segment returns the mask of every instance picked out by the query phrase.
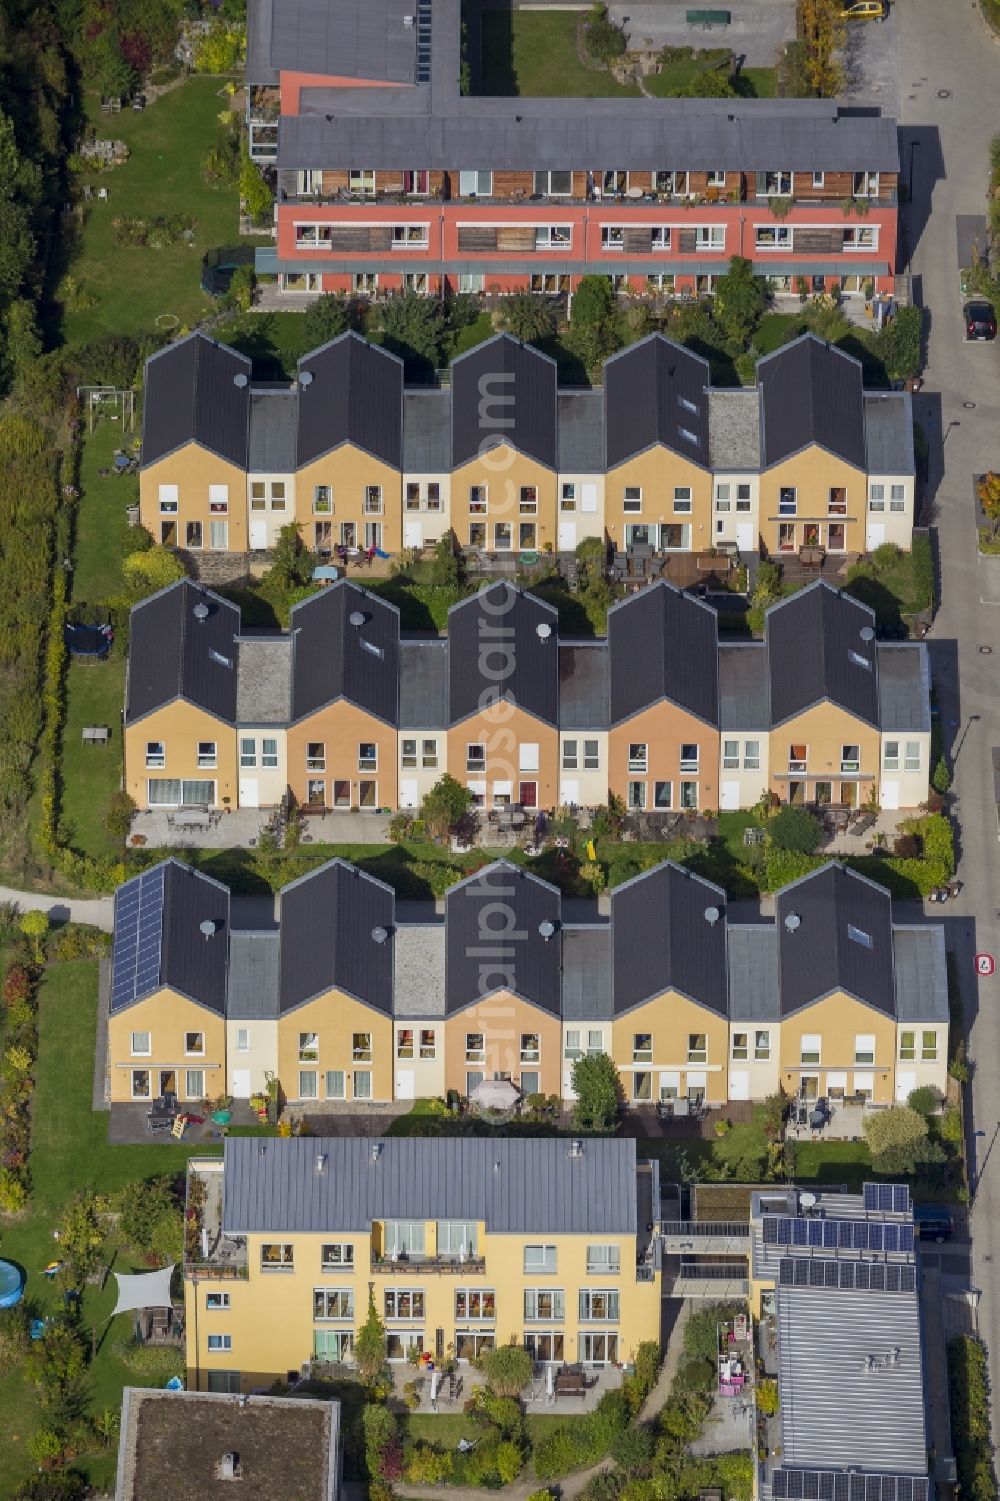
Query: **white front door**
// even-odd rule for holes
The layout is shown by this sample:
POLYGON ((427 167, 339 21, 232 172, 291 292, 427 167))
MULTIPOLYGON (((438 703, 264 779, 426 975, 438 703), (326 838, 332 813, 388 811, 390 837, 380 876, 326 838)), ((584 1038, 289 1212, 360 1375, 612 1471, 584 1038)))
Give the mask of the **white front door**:
POLYGON ((733 1101, 744 1101, 750 1099, 750 1080, 749 1071, 731 1071, 729 1082, 729 1098, 733 1101))
POLYGON ((259 806, 259 782, 257 778, 241 778, 239 782, 239 803, 242 808, 255 808, 259 806))
POLYGON ((403 520, 403 546, 407 548, 422 548, 422 523, 418 520, 403 520))
POLYGON ((414 1084, 415 1075, 413 1070, 397 1070, 396 1079, 396 1098, 402 1100, 410 1100, 415 1097, 414 1084))
POLYGON ((752 552, 754 547, 754 530, 752 522, 737 522, 736 527, 736 541, 738 550, 744 554, 752 552))
POLYGON ((866 543, 866 548, 870 553, 885 542, 885 523, 869 522, 867 526, 866 543))
POLYGON ((578 779, 563 779, 560 783, 560 804, 565 807, 574 806, 579 806, 580 786, 578 779))
POLYGON ((897 1072, 896 1087, 896 1101, 903 1104, 907 1102, 910 1094, 917 1086, 916 1072, 897 1072))
POLYGON ((231 1076, 231 1091, 234 1097, 240 1099, 249 1099, 251 1091, 251 1070, 233 1069, 231 1076))
POLYGON ((249 546, 251 551, 264 551, 267 547, 267 525, 265 520, 251 520, 249 526, 249 546))
POLYGON ((720 789, 720 810, 734 810, 740 807, 740 785, 738 781, 729 781, 723 780, 720 789))
POLYGON ((575 521, 566 521, 560 520, 558 524, 558 551, 574 551, 577 544, 577 530, 575 521))
POLYGON ((900 785, 898 781, 883 781, 880 791, 879 800, 882 808, 888 810, 897 810, 900 806, 900 785))
POLYGON ((403 809, 413 809, 419 806, 418 783, 416 779, 405 779, 400 781, 399 802, 399 807, 403 809))

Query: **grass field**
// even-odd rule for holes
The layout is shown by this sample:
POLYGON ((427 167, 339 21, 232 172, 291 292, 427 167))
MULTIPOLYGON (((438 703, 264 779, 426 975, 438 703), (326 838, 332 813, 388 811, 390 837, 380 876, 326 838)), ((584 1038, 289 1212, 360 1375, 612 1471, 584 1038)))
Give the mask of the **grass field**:
MULTIPOLYGON (((707 68, 705 61, 696 56, 677 60, 662 66, 660 72, 644 79, 645 89, 656 97, 675 97, 681 94, 697 75, 707 68)), ((776 77, 773 68, 742 69, 737 82, 737 89, 740 97, 757 98, 773 98, 776 92, 776 77)))
POLYGON ((114 450, 121 447, 128 449, 139 435, 139 418, 137 413, 134 431, 123 435, 120 423, 104 418, 97 421, 93 434, 84 438, 80 472, 81 496, 77 511, 72 581, 73 603, 100 604, 121 591, 122 579, 121 568, 122 544, 127 527, 126 506, 138 502, 138 477, 133 475, 115 476, 112 472, 102 478, 100 470, 111 469, 114 450))
MULTIPOLYGON (((6 1225, 0 1233, 0 1254, 20 1264, 27 1271, 26 1298, 39 1317, 55 1312, 60 1298, 54 1285, 39 1274, 54 1255, 53 1230, 70 1195, 90 1183, 111 1194, 129 1180, 181 1169, 189 1153, 181 1146, 108 1147, 106 1114, 91 1112, 97 989, 97 961, 79 961, 50 967, 41 990, 39 1012, 39 1053, 36 1067, 31 1156, 33 1194, 29 1210, 21 1220, 6 1225)), ((7 1498, 35 1468, 24 1445, 39 1423, 38 1396, 17 1371, 0 1370, 0 1410, 4 1415, 4 1441, 0 1465, 0 1498, 7 1498)), ((121 1316, 108 1330, 88 1377, 92 1411, 119 1405, 124 1384, 146 1384, 110 1353, 114 1342, 130 1333, 128 1316, 121 1316)), ((114 1278, 102 1289, 87 1287, 83 1301, 84 1324, 101 1330, 115 1302, 114 1278)), ((113 1450, 81 1459, 81 1465, 94 1485, 105 1486, 113 1479, 116 1457, 113 1450)))
POLYGON ((112 171, 81 175, 81 184, 108 188, 109 200, 86 203, 83 233, 69 269, 85 291, 97 299, 92 308, 65 311, 64 334, 69 343, 85 342, 111 330, 132 333, 153 329, 157 316, 173 313, 181 325, 192 325, 212 304, 200 287, 201 258, 206 249, 236 241, 238 202, 235 188, 212 188, 202 181, 199 164, 203 153, 217 141, 219 113, 230 106, 221 78, 193 77, 137 114, 129 110, 113 117, 101 115, 97 98, 87 94, 85 104, 100 138, 122 139, 130 149, 129 161, 112 171), (197 220, 192 244, 185 242, 160 249, 118 247, 113 243, 112 219, 121 216, 188 215, 197 220))
POLYGON ((576 30, 580 13, 553 11, 487 11, 482 13, 482 94, 497 96, 615 97, 620 98, 640 97, 637 87, 619 85, 607 70, 583 66, 579 59, 576 47, 576 30))

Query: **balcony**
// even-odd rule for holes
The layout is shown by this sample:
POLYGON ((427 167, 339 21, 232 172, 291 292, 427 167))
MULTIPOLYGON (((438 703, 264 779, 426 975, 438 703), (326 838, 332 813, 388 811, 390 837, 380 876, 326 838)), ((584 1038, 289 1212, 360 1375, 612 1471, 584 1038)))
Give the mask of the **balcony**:
POLYGON ((244 1278, 248 1275, 246 1237, 231 1237, 222 1232, 224 1166, 220 1158, 191 1158, 188 1164, 184 1225, 184 1276, 192 1280, 244 1278))
POLYGON ((484 1274, 486 1269, 486 1258, 471 1256, 401 1256, 397 1258, 372 1256, 370 1267, 371 1273, 400 1274, 411 1278, 426 1275, 471 1275, 484 1274))

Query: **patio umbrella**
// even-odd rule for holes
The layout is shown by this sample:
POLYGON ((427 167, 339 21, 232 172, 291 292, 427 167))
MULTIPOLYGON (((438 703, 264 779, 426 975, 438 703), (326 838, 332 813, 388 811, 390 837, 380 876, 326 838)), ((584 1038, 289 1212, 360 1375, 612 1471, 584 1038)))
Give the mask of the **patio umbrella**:
POLYGON ((519 1092, 509 1080, 496 1079, 480 1081, 470 1095, 471 1102, 481 1107, 502 1110, 511 1109, 519 1098, 519 1092))

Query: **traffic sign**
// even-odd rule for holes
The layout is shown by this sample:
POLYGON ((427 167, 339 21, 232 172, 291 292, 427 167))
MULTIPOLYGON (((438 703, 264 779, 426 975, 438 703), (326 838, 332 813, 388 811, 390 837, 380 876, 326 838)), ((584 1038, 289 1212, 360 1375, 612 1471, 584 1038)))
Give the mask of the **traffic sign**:
POLYGON ((996 967, 996 963, 993 955, 983 952, 975 955, 975 964, 977 975, 981 977, 988 977, 994 974, 996 967))

